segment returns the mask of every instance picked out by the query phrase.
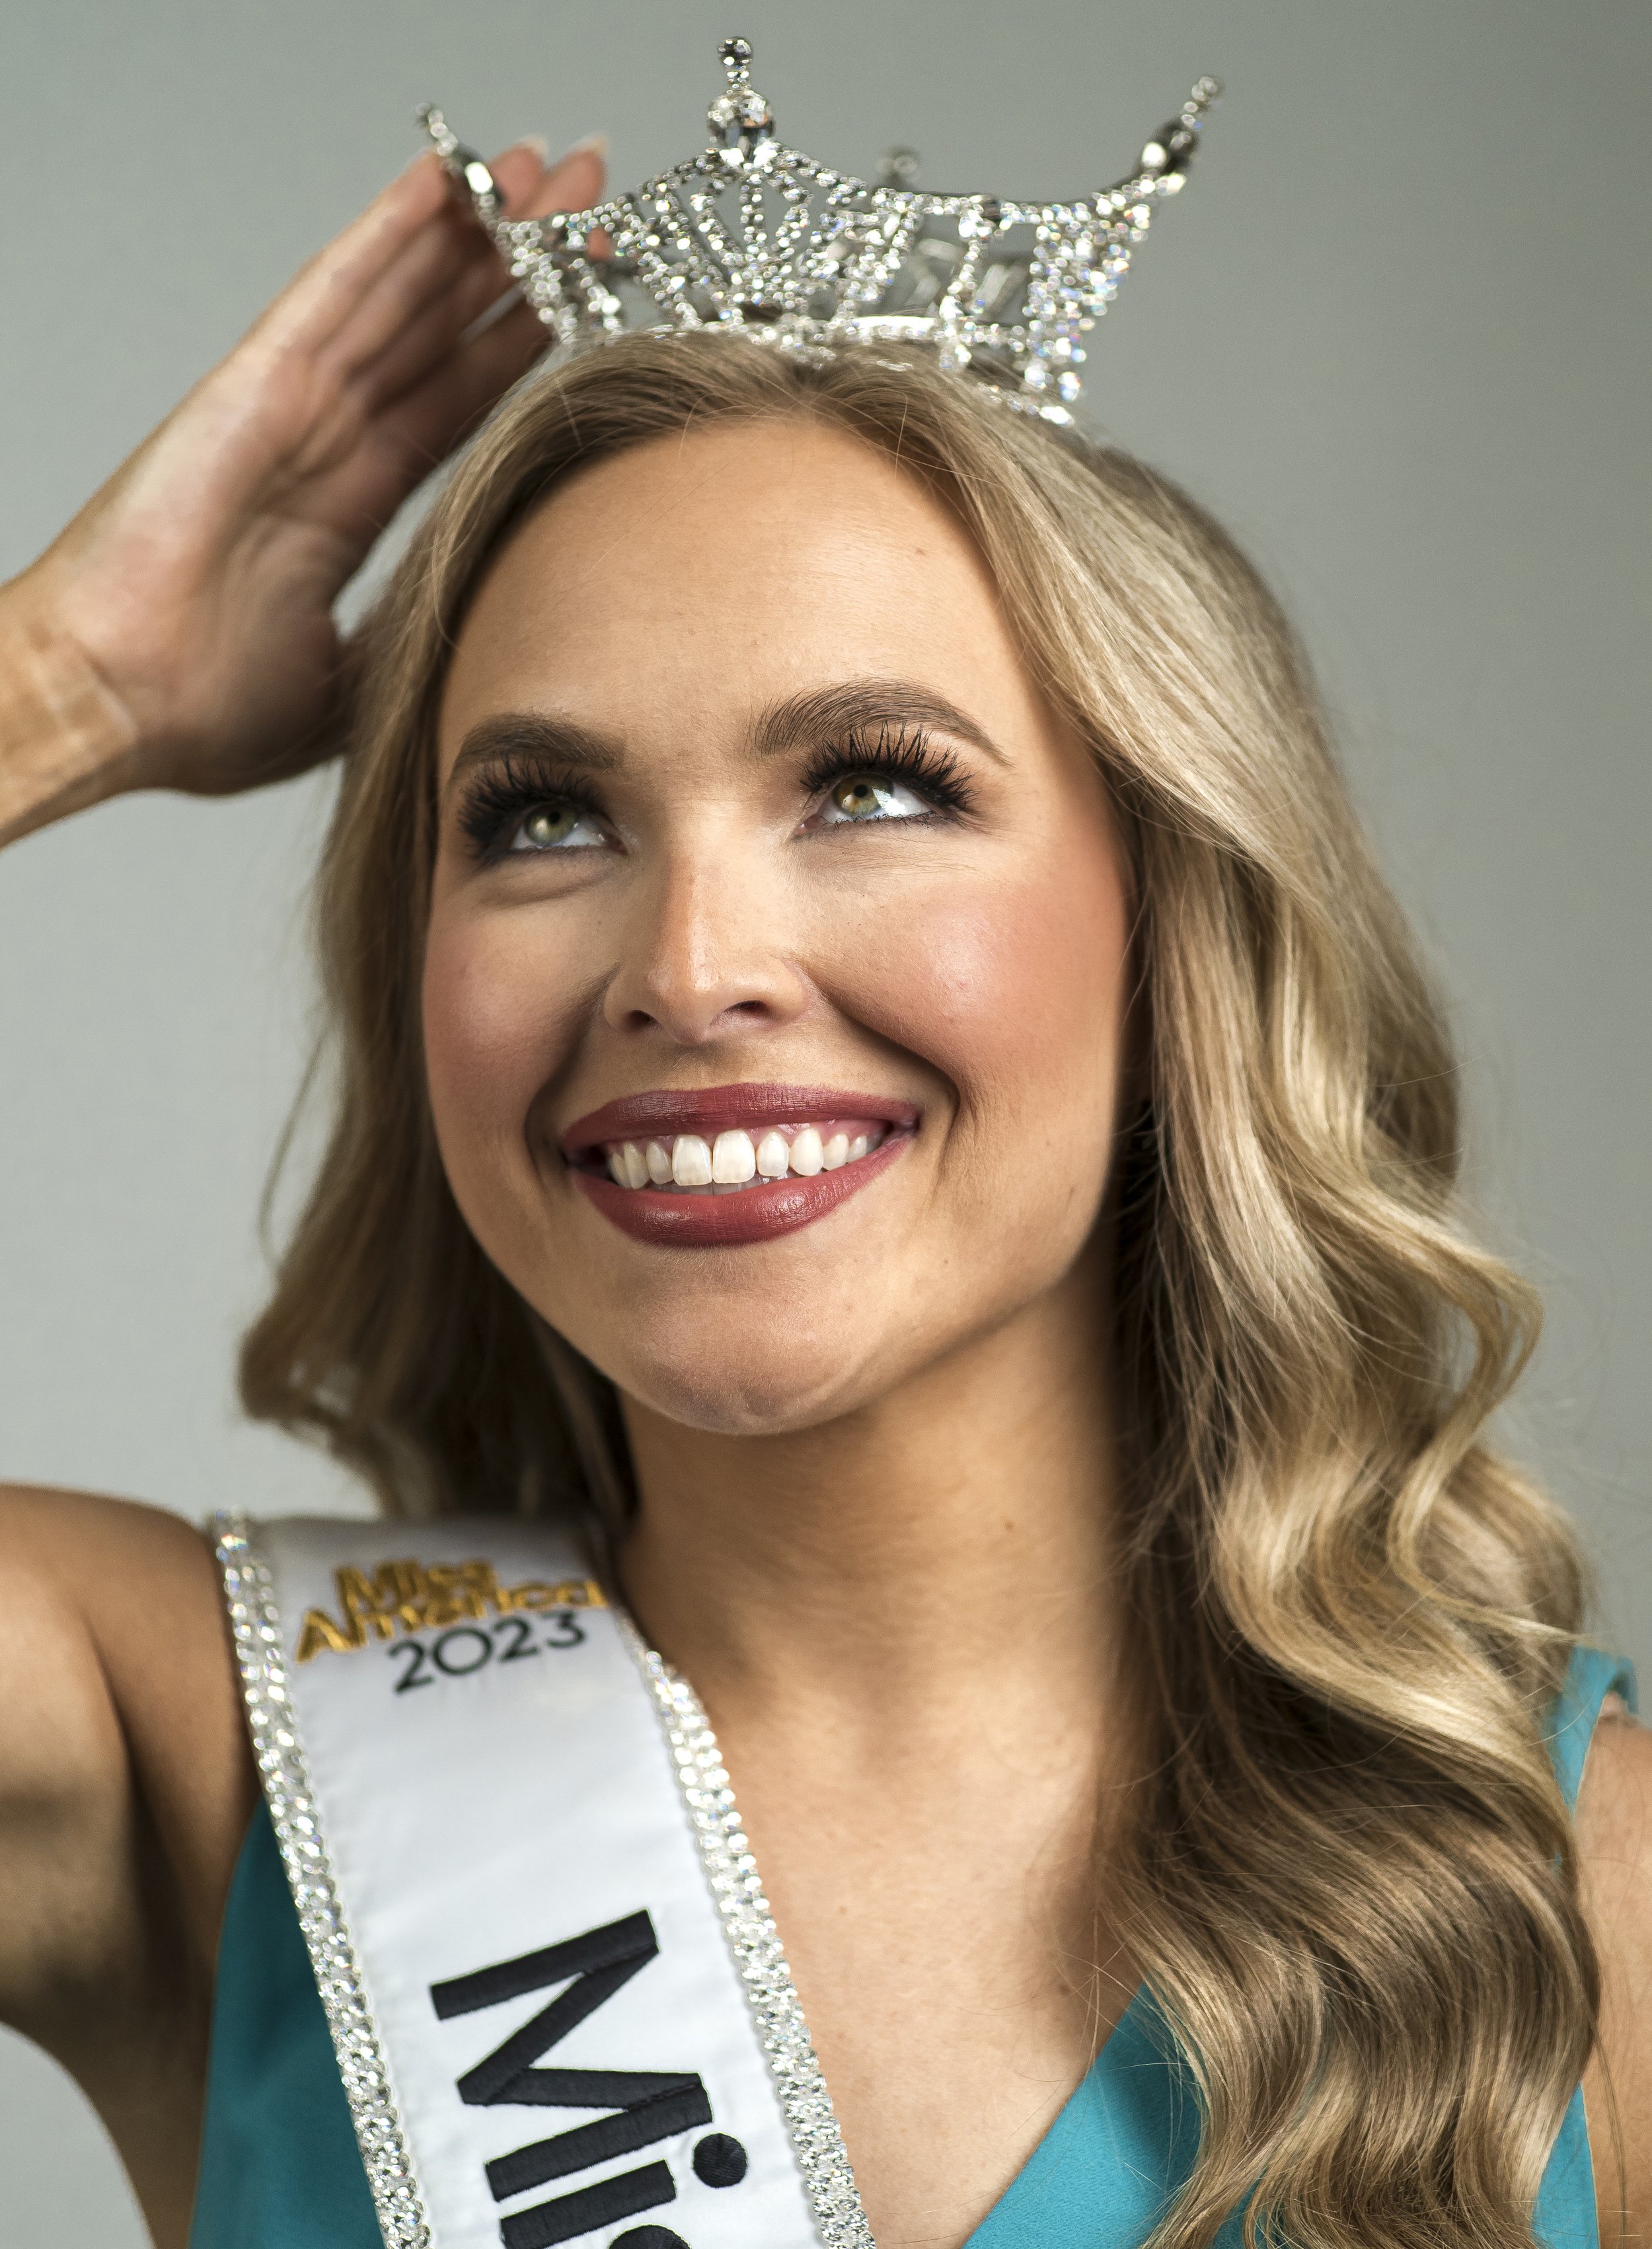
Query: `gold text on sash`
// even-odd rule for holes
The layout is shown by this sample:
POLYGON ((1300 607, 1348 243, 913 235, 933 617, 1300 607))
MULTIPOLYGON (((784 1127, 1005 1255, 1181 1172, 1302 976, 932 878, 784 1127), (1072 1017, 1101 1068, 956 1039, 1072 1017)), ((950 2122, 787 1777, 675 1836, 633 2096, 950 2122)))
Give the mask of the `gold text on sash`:
POLYGON ((551 1582, 530 1579, 513 1585, 501 1585, 493 1565, 485 1560, 428 1565, 410 1558, 382 1562, 371 1572, 347 1565, 334 1572, 339 1617, 316 1607, 306 1611, 299 1632, 295 1660, 303 1664, 322 1652, 349 1653, 377 1641, 494 1616, 606 1606, 601 1588, 589 1578, 551 1582))

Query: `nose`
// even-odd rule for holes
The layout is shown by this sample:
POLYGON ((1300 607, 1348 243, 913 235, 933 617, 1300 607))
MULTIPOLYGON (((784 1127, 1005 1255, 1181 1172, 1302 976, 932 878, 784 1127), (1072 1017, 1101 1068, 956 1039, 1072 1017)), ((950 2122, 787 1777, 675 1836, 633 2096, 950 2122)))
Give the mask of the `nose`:
POLYGON ((622 958, 604 995, 603 1015, 609 1027, 629 1035, 656 1030, 679 1046, 695 1047, 787 1024, 805 1010, 809 996, 805 978, 787 953, 766 885, 740 880, 728 867, 695 857, 666 863, 636 903, 622 958))

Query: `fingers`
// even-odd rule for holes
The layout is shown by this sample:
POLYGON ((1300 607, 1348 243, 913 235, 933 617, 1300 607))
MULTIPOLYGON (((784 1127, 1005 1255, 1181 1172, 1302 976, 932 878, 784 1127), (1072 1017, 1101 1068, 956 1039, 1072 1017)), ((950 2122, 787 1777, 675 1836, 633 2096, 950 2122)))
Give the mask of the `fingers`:
MULTIPOLYGON (((344 367, 359 367, 382 348, 398 322, 410 317, 448 279, 473 262, 480 245, 434 154, 425 153, 408 166, 348 227, 306 265, 259 321, 254 332, 282 349, 318 354, 332 347, 344 367)), ((551 210, 588 208, 602 192, 605 172, 600 140, 579 146, 547 168, 538 143, 523 142, 503 153, 492 167, 510 211, 538 217, 551 210)))
MULTIPOLYGON (((546 348, 548 338, 538 319, 519 301, 472 335, 466 332, 508 292, 508 277, 490 241, 433 162, 413 167, 317 261, 266 320, 273 333, 265 340, 324 375, 334 398, 348 397, 366 424, 348 461, 335 461, 328 478, 326 513, 350 519, 359 505, 377 521, 456 444, 546 348), (353 289, 354 299, 328 329, 322 307, 353 289)), ((604 174, 600 148, 586 145, 547 167, 536 146, 524 144, 505 152, 491 168, 512 210, 586 207, 602 193, 604 174)))
POLYGON ((537 217, 555 211, 578 211, 590 209, 602 199, 606 184, 606 137, 599 135, 577 145, 555 163, 545 169, 540 180, 521 190, 520 200, 507 198, 512 217, 537 217))
MULTIPOLYGON (((600 201, 607 187, 606 135, 595 135, 570 150, 558 164, 547 170, 543 180, 526 200, 519 216, 539 217, 558 210, 586 210, 600 201)), ((600 257, 609 255, 608 237, 599 229, 591 237, 592 251, 600 257)))
POLYGON ((317 352, 333 340, 375 282, 392 268, 452 206, 447 179, 435 156, 428 154, 416 160, 368 204, 367 210, 302 268, 256 325, 253 333, 286 349, 317 352))
POLYGON ((528 309, 518 302, 458 351, 446 354, 425 378, 375 416, 330 471, 315 513, 328 525, 365 526, 362 549, 435 464, 445 457, 546 347, 547 331, 528 309))
POLYGON ((606 182, 606 136, 598 134, 575 145, 560 157, 548 161, 543 141, 523 141, 490 162, 489 168, 511 218, 540 217, 554 210, 583 210, 600 200, 606 182))
MULTIPOLYGON (((506 292, 509 280, 489 241, 456 203, 453 222, 474 252, 467 265, 456 266, 438 237, 406 252, 381 280, 336 350, 341 360, 348 352, 356 364, 338 369, 361 382, 368 411, 375 410, 423 378, 445 351, 457 348, 472 323, 506 292), (375 356, 363 357, 368 346, 375 347, 375 356)), ((583 143, 554 165, 546 166, 533 144, 518 144, 490 166, 513 216, 538 216, 552 210, 588 207, 602 191, 605 177, 600 142, 583 143)))
POLYGON ((375 414, 423 379, 438 363, 459 347, 468 328, 511 289, 510 278, 487 244, 485 256, 477 258, 472 266, 393 333, 377 356, 352 379, 366 413, 375 414))
POLYGON ((409 488, 457 445, 548 346, 548 332, 528 306, 519 302, 441 361, 419 382, 386 408, 378 418, 371 442, 398 452, 409 488))
MULTIPOLYGON (((441 192, 423 226, 405 240, 375 273, 364 274, 358 265, 347 278, 360 282, 357 300, 334 334, 320 347, 335 373, 347 380, 391 344, 405 326, 472 272, 499 273, 496 253, 432 158, 441 192)), ((498 175, 506 191, 527 193, 544 178, 544 166, 537 146, 523 143, 498 159, 498 175)), ((453 329, 455 337, 462 331, 462 320, 453 329)))
POLYGON ((513 145, 489 162, 488 168, 503 198, 506 210, 513 217, 524 215, 528 198, 537 192, 547 174, 547 152, 544 141, 528 139, 513 145))
POLYGON ((313 356, 339 381, 348 382, 357 377, 428 311, 437 313, 473 275, 486 276, 496 292, 505 285, 502 269, 491 243, 451 196, 431 220, 365 288, 336 334, 314 350, 313 356))
MULTIPOLYGON (((455 344, 472 319, 506 285, 495 251, 460 200, 451 195, 419 234, 408 240, 365 291, 353 313, 326 347, 334 371, 348 380, 388 351, 406 361, 405 333, 415 324, 439 334, 441 318, 425 321, 424 313, 451 299, 451 339, 455 344), (471 276, 484 275, 479 298, 471 276)), ((605 175, 599 147, 588 143, 547 168, 538 143, 523 142, 506 151, 490 165, 508 210, 514 215, 576 207, 570 197, 600 196, 605 175)), ((392 395, 396 383, 387 384, 375 371, 371 380, 377 395, 392 395)))

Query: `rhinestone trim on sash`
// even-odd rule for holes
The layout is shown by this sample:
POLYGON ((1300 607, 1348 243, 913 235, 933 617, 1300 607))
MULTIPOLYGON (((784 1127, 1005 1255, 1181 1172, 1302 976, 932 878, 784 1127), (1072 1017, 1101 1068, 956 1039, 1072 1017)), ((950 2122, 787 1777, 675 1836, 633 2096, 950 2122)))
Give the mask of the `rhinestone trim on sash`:
POLYGON ((389 2249, 431 2249, 431 2231, 397 2108, 379 2033, 367 2003, 361 1968, 340 1902, 331 1858, 318 1821, 306 1764, 292 1718, 277 1605, 271 1574, 249 1539, 246 1517, 225 1514, 218 1518, 217 1544, 254 1750, 275 1833, 312 1963, 381 2229, 389 2249))
POLYGON ((753 2013, 824 2249, 875 2249, 833 2108, 714 1734, 692 1689, 641 1637, 623 1613, 617 1620, 655 1700, 712 1895, 753 2013))

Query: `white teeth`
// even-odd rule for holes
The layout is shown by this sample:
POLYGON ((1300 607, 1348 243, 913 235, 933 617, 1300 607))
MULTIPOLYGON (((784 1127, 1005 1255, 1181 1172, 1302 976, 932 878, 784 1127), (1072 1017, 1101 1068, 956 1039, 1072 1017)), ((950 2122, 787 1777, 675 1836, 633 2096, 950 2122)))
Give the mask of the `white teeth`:
POLYGON ((678 1135, 673 1142, 671 1163, 672 1180, 678 1187, 708 1186, 713 1181, 711 1152, 705 1139, 698 1135, 678 1135))
POLYGON ((756 1160, 750 1135, 741 1130, 732 1130, 719 1133, 712 1150, 711 1177, 714 1184, 740 1186, 751 1180, 756 1172, 756 1160))
POLYGON ((605 1154, 608 1171, 616 1183, 632 1192, 647 1186, 710 1193, 735 1193, 757 1181, 772 1183, 790 1175, 806 1179, 861 1160, 886 1138, 885 1129, 854 1134, 837 1129, 823 1140, 820 1128, 811 1124, 798 1127, 770 1127, 757 1137, 738 1128, 717 1133, 713 1141, 692 1133, 641 1143, 628 1141, 610 1146, 605 1154))

